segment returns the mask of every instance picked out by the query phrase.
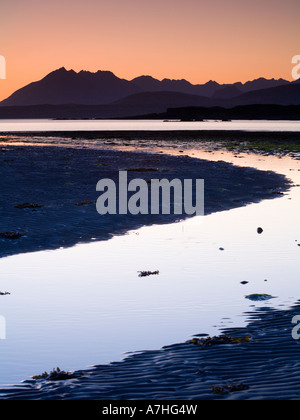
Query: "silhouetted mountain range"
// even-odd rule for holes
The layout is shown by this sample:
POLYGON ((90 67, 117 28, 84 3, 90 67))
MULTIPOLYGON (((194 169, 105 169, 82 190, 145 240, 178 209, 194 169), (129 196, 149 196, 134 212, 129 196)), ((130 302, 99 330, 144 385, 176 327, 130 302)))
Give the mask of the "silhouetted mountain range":
POLYGON ((68 104, 76 104, 93 105, 108 104, 125 96, 140 92, 140 89, 128 81, 120 79, 110 72, 102 71, 94 73, 83 71, 77 73, 73 70, 67 71, 64 67, 49 74, 44 78, 38 82, 34 82, 18 90, 8 98, 0 103, 1 106, 21 106, 47 104, 55 105, 68 104))
POLYGON ((131 82, 138 86, 143 91, 151 92, 168 91, 184 93, 194 95, 209 97, 216 97, 231 98, 246 92, 289 84, 289 82, 283 79, 276 80, 272 79, 269 80, 262 78, 247 82, 243 84, 240 82, 232 84, 220 84, 214 81, 210 81, 201 85, 200 84, 194 85, 185 80, 176 80, 164 79, 160 81, 149 76, 142 76, 132 80, 131 82))
POLYGON ((282 79, 277 80, 261 78, 244 83, 222 84, 212 81, 202 84, 194 85, 185 80, 176 80, 164 79, 160 81, 150 76, 141 76, 130 81, 119 78, 109 71, 100 71, 93 73, 86 71, 77 72, 61 68, 49 74, 41 80, 30 84, 18 90, 9 97, 0 103, 0 118, 4 118, 8 111, 4 111, 4 107, 32 107, 44 105, 57 106, 77 106, 77 110, 82 106, 97 106, 99 112, 98 117, 114 117, 138 115, 152 113, 163 113, 169 108, 194 106, 207 107, 217 107, 230 108, 242 105, 263 104, 290 105, 300 105, 300 80, 292 82, 282 79))

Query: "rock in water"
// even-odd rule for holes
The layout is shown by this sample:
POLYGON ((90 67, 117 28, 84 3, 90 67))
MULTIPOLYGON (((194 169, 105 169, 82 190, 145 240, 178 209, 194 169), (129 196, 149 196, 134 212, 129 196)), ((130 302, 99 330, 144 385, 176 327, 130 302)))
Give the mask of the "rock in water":
POLYGON ((266 294, 251 294, 246 296, 246 299, 248 299, 252 301, 263 301, 271 299, 274 299, 274 297, 270 295, 266 294))

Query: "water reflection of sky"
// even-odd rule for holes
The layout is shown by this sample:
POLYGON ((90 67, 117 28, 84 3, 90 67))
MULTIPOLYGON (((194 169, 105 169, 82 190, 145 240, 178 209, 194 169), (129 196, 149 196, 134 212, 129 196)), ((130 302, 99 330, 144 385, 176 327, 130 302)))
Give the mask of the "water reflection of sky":
MULTIPOLYGON (((146 227, 108 241, 75 246, 69 249, 13 256, 0 261, 1 289, 12 293, 1 299, 1 315, 5 316, 7 325, 7 340, 0 340, 1 368, 0 366, 0 383, 12 383, 57 366, 68 371, 120 359, 126 351, 155 349, 167 344, 183 341, 198 333, 218 334, 220 328, 245 325, 246 320, 242 313, 256 306, 263 305, 277 307, 288 306, 299 299, 298 275, 300 263, 299 187, 293 187, 287 195, 236 209, 189 220, 171 225, 146 227), (266 293, 277 297, 271 301, 255 303, 245 299, 245 294, 266 293), (138 270, 160 270, 160 276, 138 277, 138 270), (260 225, 265 231, 258 236, 257 229, 260 225), (241 285, 240 281, 249 281, 247 285, 241 285)), ((221 159, 239 164, 283 173, 300 185, 300 161, 288 157, 282 158, 242 154, 243 158, 235 158, 232 153, 219 151, 212 153, 185 149, 186 154, 217 160, 221 159)))
POLYGON ((0 132, 11 132, 54 131, 93 131, 138 130, 162 131, 171 130, 235 130, 258 131, 300 131, 300 121, 294 121, 250 120, 244 120, 222 121, 218 120, 194 121, 187 122, 172 120, 167 121, 159 120, 71 120, 31 119, 9 120, 0 120, 0 132))

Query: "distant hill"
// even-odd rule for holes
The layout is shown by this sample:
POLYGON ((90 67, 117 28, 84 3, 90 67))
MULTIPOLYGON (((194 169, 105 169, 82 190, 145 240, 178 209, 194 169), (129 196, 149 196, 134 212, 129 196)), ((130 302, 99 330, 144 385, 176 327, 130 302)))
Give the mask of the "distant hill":
POLYGON ((109 71, 99 71, 95 73, 84 71, 77 72, 61 68, 52 72, 41 80, 30 84, 18 90, 9 97, 0 103, 0 118, 19 118, 15 115, 30 115, 30 118, 45 118, 45 114, 55 118, 67 118, 84 116, 84 118, 115 118, 134 116, 153 113, 165 113, 169 108, 188 107, 217 107, 230 108, 243 105, 264 104, 287 105, 300 105, 300 81, 291 82, 281 79, 277 80, 260 78, 246 83, 220 84, 214 81, 210 81, 204 84, 194 85, 184 79, 178 80, 164 79, 160 81, 150 76, 140 76, 130 81, 119 78, 109 71), (23 107, 32 107, 27 112, 23 107))
POLYGON ((216 82, 210 81, 205 84, 199 85, 194 85, 184 79, 180 80, 163 79, 162 81, 155 79, 150 76, 142 76, 131 80, 137 86, 144 92, 175 92, 201 96, 211 97, 215 92, 223 87, 223 85, 221 85, 216 82))
POLYGON ((260 89, 264 89, 288 84, 291 83, 283 79, 277 79, 279 80, 261 78, 251 81, 249 81, 244 84, 239 82, 231 84, 220 84, 214 81, 210 81, 201 85, 200 84, 194 85, 184 79, 180 80, 163 79, 162 82, 150 76, 141 76, 132 80, 133 83, 145 92, 171 91, 201 96, 212 97, 220 97, 228 99, 236 95, 260 89))
POLYGON ((250 91, 234 98, 230 104, 234 103, 236 105, 261 104, 269 104, 292 105, 300 105, 300 83, 291 82, 291 83, 266 89, 262 89, 258 90, 250 91))
POLYGON ((17 106, 47 104, 55 105, 68 104, 76 104, 93 105, 108 104, 118 99, 141 91, 138 87, 126 80, 120 79, 110 72, 100 71, 93 73, 82 71, 78 73, 72 70, 68 71, 63 67, 49 74, 40 81, 32 83, 18 90, 8 98, 0 103, 1 106, 17 106))
POLYGON ((212 107, 209 108, 205 107, 193 107, 171 108, 164 113, 153 115, 137 117, 138 118, 152 118, 166 120, 226 120, 300 120, 300 105, 288 105, 290 106, 255 104, 257 105, 250 105, 236 106, 232 108, 212 107))
POLYGON ((231 99, 237 96, 241 95, 241 91, 238 87, 234 85, 230 85, 217 90, 215 92, 212 96, 212 98, 217 99, 231 99))
POLYGON ((167 91, 159 91, 157 92, 148 92, 138 93, 119 100, 114 102, 112 105, 124 105, 157 106, 165 108, 173 107, 190 106, 211 106, 214 102, 211 98, 189 94, 177 92, 167 91))
POLYGON ((152 112, 161 112, 162 107, 171 108, 189 106, 196 106, 211 107, 216 106, 228 108, 243 105, 265 104, 284 105, 300 105, 300 84, 296 82, 265 89, 249 91, 245 93, 240 94, 237 88, 233 86, 229 86, 216 91, 212 97, 199 96, 170 92, 148 92, 131 95, 121 100, 115 102, 115 104, 122 105, 133 105, 140 106, 140 112, 143 113, 143 107, 152 105, 152 112))
POLYGON ((263 89, 272 88, 277 87, 283 85, 287 85, 291 83, 287 81, 281 78, 282 79, 271 79, 259 78, 252 81, 249 81, 242 85, 243 86, 239 89, 243 92, 248 92, 263 89))
POLYGON ((228 120, 286 120, 300 120, 300 105, 283 106, 281 105, 247 105, 228 108, 214 106, 210 107, 200 106, 192 106, 172 107, 165 110, 165 105, 144 105, 142 111, 139 105, 36 105, 32 106, 10 107, 0 107, 0 119, 32 119, 36 118, 43 119, 105 119, 116 118, 174 120, 197 120, 208 119, 219 120, 223 119, 228 120), (152 109, 159 109, 163 110, 156 112, 152 109))
POLYGON ((18 90, 8 98, 1 102, 1 106, 14 106, 48 104, 75 104, 96 105, 107 104, 133 94, 144 92, 175 92, 208 97, 220 97, 228 99, 239 94, 254 91, 261 89, 274 88, 280 86, 290 85, 291 83, 282 79, 277 80, 260 78, 243 84, 239 82, 231 84, 220 84, 214 81, 210 81, 204 84, 198 84, 194 85, 184 79, 178 80, 164 79, 160 81, 150 76, 140 76, 130 81, 119 78, 109 71, 99 71, 95 73, 84 71, 77 72, 70 70, 68 71, 63 67, 50 73, 40 81, 34 82, 18 90))

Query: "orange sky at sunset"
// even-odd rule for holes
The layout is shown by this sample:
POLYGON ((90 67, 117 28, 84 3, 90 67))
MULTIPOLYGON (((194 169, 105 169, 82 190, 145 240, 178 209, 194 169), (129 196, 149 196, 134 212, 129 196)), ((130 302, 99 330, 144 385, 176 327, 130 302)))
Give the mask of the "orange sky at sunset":
POLYGON ((110 70, 119 77, 129 79, 145 74, 161 79, 165 78, 186 79, 193 83, 204 83, 211 79, 222 83, 243 82, 260 77, 291 79, 292 57, 300 53, 300 37, 299 30, 300 0, 222 0, 87 0, 83 1, 75 0, 6 0, 1 3, 0 28, 0 54, 7 59, 7 80, 0 80, 0 100, 4 99, 20 87, 42 78, 51 71, 64 66, 68 69, 93 71, 110 70))

